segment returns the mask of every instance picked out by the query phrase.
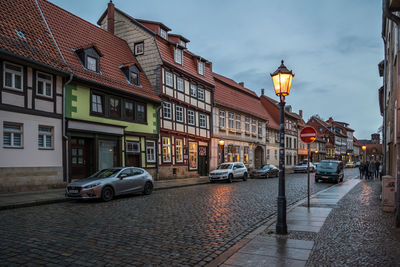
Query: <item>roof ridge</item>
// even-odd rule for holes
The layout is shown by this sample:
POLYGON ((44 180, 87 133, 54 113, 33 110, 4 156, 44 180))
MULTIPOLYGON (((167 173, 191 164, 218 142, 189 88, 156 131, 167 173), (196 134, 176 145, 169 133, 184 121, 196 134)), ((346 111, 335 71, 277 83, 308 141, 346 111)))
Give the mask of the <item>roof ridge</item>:
POLYGON ((231 87, 236 90, 244 93, 256 99, 260 99, 259 98, 256 93, 252 90, 244 87, 241 87, 238 83, 231 79, 227 77, 217 73, 213 72, 212 71, 213 77, 214 77, 221 82, 225 84, 230 87, 231 87), (223 77, 230 80, 236 84, 237 84, 237 86, 233 86, 225 82, 218 77, 215 77, 214 74, 219 75, 217 76, 223 77))

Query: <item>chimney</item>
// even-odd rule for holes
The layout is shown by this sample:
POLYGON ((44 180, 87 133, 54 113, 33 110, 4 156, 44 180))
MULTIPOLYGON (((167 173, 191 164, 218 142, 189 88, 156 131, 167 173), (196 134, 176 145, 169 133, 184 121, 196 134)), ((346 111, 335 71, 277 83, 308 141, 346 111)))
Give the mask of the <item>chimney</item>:
POLYGON ((239 85, 243 87, 244 87, 244 82, 239 82, 239 85))
POLYGON ((107 15, 107 29, 110 33, 114 34, 114 3, 113 5, 112 0, 110 0, 109 4, 108 2, 107 15))
POLYGON ((264 96, 264 89, 261 89, 261 95, 264 96))
POLYGON ((302 119, 303 117, 303 111, 301 110, 299 110, 299 115, 302 119))

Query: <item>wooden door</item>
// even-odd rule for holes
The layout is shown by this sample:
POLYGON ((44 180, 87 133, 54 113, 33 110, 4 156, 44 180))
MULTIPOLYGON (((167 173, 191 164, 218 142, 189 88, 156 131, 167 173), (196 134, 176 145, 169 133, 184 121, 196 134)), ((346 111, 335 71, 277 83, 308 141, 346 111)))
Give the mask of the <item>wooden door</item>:
POLYGON ((208 174, 208 158, 207 147, 199 146, 199 158, 198 165, 199 163, 198 169, 199 175, 202 176, 207 176, 208 174))
POLYGON ((88 156, 89 146, 89 142, 87 139, 81 138, 71 138, 70 153, 71 170, 71 174, 70 175, 72 179, 79 179, 87 177, 89 173, 88 172, 88 166, 89 162, 87 158, 88 156))

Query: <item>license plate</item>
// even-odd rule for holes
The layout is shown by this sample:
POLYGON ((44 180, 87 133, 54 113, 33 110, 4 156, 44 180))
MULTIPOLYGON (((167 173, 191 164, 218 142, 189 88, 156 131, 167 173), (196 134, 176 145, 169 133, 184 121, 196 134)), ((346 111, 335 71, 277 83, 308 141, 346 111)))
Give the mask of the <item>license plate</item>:
POLYGON ((322 178, 326 178, 327 180, 328 176, 322 176, 322 178))
POLYGON ((69 193, 78 193, 79 191, 74 189, 73 190, 69 190, 69 193))

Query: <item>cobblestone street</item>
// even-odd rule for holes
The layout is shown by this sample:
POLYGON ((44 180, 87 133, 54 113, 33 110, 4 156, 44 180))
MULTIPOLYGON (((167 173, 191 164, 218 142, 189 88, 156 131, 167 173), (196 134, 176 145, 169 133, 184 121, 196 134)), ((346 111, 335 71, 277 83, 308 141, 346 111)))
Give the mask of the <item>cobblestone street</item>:
MULTIPOLYGON (((0 264, 6 266, 23 264, 40 265, 44 264, 55 265, 166 265, 203 265, 215 258, 236 243, 247 234, 263 223, 276 212, 276 203, 278 184, 278 178, 270 179, 251 179, 246 182, 239 181, 231 184, 219 183, 157 191, 149 196, 139 195, 119 198, 110 202, 70 202, 11 210, 0 211, 0 264)), ((306 174, 288 174, 286 180, 286 193, 288 205, 306 197, 307 187, 306 174)), ((312 192, 319 191, 333 185, 329 183, 314 184, 313 173, 311 177, 312 192)), ((358 173, 358 168, 345 171, 345 179, 354 178, 358 173)))

